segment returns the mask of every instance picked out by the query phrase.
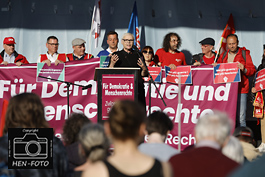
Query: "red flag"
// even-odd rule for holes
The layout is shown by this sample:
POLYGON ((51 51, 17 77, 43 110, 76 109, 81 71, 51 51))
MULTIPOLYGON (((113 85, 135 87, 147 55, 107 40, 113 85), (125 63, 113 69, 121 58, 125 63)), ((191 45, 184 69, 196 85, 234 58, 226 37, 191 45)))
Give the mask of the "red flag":
POLYGON ((94 35, 95 41, 95 49, 98 45, 98 38, 100 34, 101 18, 101 0, 95 0, 95 2, 92 18, 92 34, 94 35))
POLYGON ((228 21, 225 27, 219 42, 218 41, 218 46, 216 47, 216 51, 217 55, 216 56, 219 54, 220 54, 227 50, 226 46, 227 42, 226 44, 226 39, 229 34, 234 34, 235 32, 234 22, 232 14, 230 14, 228 21))

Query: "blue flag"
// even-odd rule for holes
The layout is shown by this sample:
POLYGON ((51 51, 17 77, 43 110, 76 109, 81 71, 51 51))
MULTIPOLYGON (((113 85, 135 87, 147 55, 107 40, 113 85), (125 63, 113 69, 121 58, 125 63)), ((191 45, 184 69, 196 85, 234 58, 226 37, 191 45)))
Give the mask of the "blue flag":
POLYGON ((138 18, 137 10, 136 1, 135 1, 133 10, 131 16, 129 25, 128 29, 128 33, 132 33, 133 34, 135 39, 134 41, 134 45, 137 46, 137 47, 140 51, 140 40, 139 33, 138 18))

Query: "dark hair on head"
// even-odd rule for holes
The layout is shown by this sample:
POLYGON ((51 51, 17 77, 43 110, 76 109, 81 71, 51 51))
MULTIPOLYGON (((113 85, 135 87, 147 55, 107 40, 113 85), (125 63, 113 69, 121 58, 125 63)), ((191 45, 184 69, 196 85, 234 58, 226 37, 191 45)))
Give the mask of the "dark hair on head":
POLYGON ((167 132, 172 130, 174 126, 171 120, 168 115, 161 111, 156 111, 149 115, 146 121, 146 129, 149 135, 156 132, 164 136, 167 136, 167 132))
POLYGON ((5 118, 6 119, 5 121, 4 134, 8 132, 8 128, 49 128, 49 125, 45 118, 44 109, 43 103, 42 102, 39 96, 33 93, 22 93, 12 97, 9 102, 5 118))
POLYGON ((54 39, 58 41, 59 41, 57 37, 55 36, 49 36, 47 39, 47 43, 48 43, 50 39, 54 39))
POLYGON ((137 140, 139 137, 139 130, 142 123, 144 123, 146 116, 145 110, 141 104, 130 100, 119 100, 121 101, 116 101, 109 113, 109 120, 110 130, 113 137, 120 140, 124 141, 128 139, 132 139, 137 140))
POLYGON ((238 36, 235 34, 229 34, 226 39, 228 39, 230 37, 235 37, 238 43, 239 41, 238 40, 238 36))
POLYGON ((182 43, 182 40, 178 34, 176 33, 170 32, 172 33, 168 33, 164 38, 163 43, 163 49, 167 52, 169 51, 170 47, 170 41, 172 36, 176 36, 178 39, 178 41, 177 48, 178 50, 182 43))
POLYGON ((144 48, 140 51, 144 52, 142 51, 147 51, 148 50, 152 52, 152 60, 154 60, 154 52, 152 47, 150 46, 144 46, 146 47, 142 47, 144 48))
POLYGON ((118 33, 114 31, 110 31, 107 33, 107 37, 110 35, 116 35, 118 39, 118 33))
POLYGON ((63 128, 63 132, 62 136, 65 143, 67 145, 73 144, 73 143, 78 141, 78 134, 82 127, 86 124, 92 123, 91 122, 91 120, 86 116, 82 113, 72 113, 68 119, 66 120, 63 128))

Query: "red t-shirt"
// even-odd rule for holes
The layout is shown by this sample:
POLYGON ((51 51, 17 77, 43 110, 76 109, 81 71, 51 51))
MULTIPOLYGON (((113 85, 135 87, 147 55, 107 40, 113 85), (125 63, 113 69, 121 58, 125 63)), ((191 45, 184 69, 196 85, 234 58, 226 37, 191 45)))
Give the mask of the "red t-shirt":
POLYGON ((169 53, 171 52, 167 52, 162 48, 161 48, 157 50, 155 55, 156 55, 157 59, 158 57, 159 62, 161 62, 161 66, 170 66, 168 65, 173 64, 177 66, 182 65, 187 65, 185 59, 185 55, 181 52, 176 52, 175 54, 169 53))
POLYGON ((203 57, 204 63, 210 65, 208 64, 213 64, 214 63, 215 55, 214 55, 210 58, 205 57, 205 54, 203 57))

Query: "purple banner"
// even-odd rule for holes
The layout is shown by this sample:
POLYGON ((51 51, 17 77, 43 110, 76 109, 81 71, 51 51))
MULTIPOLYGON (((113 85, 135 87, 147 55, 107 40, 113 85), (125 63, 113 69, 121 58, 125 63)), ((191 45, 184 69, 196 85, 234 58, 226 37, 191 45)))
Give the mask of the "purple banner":
MULTIPOLYGON (((175 126, 166 141, 166 142, 176 148, 179 142, 181 142, 183 148, 194 143, 195 141, 193 133, 193 129, 199 117, 206 114, 211 113, 214 109, 227 112, 234 122, 236 114, 237 92, 238 83, 217 84, 213 84, 213 66, 207 66, 191 67, 193 85, 181 85, 181 99, 180 110, 178 110, 178 96, 179 90, 178 85, 174 84, 166 83, 165 74, 163 71, 163 77, 162 84, 156 84, 167 105, 165 107, 152 83, 151 92, 152 111, 161 110, 167 113, 173 121, 175 126), (178 124, 180 121, 182 125, 180 141, 178 137, 178 124), (176 118, 179 111, 181 114, 181 121, 176 118)), ((66 113, 67 109, 67 89, 66 84, 54 82, 36 82, 36 73, 37 65, 33 64, 23 65, 18 67, 14 64, 9 64, 8 66, 0 65, 0 115, 4 98, 8 100, 14 95, 24 92, 33 92, 39 95, 42 99, 45 106, 46 119, 55 130, 56 135, 60 137, 65 119, 67 119, 66 113)), ((92 84, 91 88, 84 90, 77 86, 70 86, 70 112, 82 112, 93 121, 97 122, 97 83, 93 80, 95 67, 99 67, 99 58, 81 61, 74 61, 65 63, 65 80, 80 85, 85 85, 92 84)), ((147 109, 147 115, 149 110, 148 99, 149 95, 148 90, 149 84, 145 82, 145 86, 147 109)))

